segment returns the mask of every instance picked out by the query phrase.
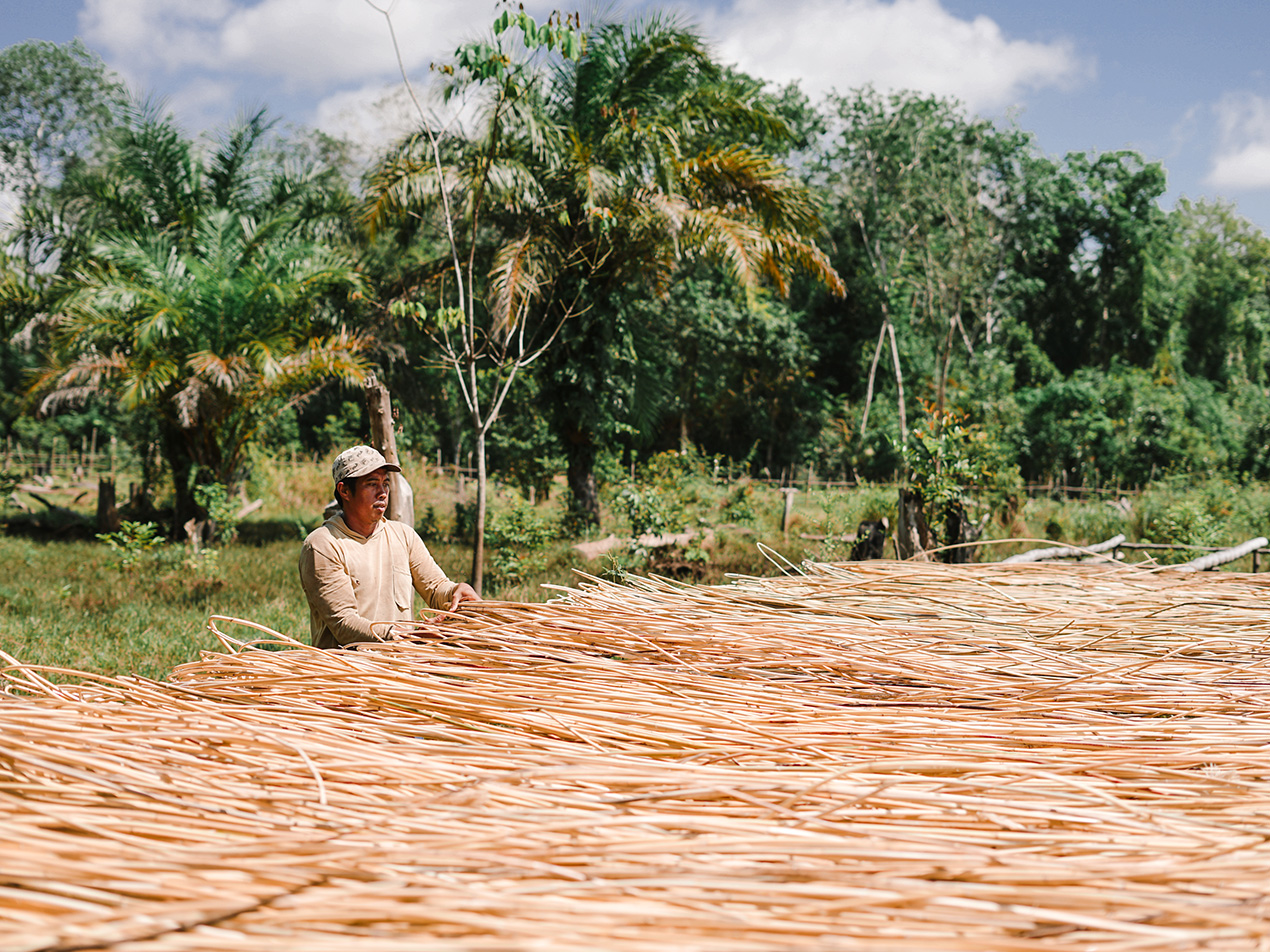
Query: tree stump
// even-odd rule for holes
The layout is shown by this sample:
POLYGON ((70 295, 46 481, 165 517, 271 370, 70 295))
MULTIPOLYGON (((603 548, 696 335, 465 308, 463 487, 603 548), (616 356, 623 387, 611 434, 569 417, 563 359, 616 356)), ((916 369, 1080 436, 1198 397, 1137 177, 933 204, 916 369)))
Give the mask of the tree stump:
POLYGON ((121 522, 116 503, 116 495, 114 478, 104 477, 99 478, 96 518, 96 529, 98 533, 103 534, 115 532, 119 530, 121 522))
POLYGON ((900 489, 897 514, 896 546, 898 559, 905 560, 929 561, 931 557, 927 554, 932 542, 930 532, 923 511, 923 500, 920 493, 909 489, 900 489))

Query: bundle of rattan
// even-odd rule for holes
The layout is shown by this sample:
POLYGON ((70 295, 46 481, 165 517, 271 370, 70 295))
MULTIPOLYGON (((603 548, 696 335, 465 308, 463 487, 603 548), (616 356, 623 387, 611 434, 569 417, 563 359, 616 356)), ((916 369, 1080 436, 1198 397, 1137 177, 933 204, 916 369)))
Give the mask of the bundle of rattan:
POLYGON ((1184 576, 1085 566, 955 567, 873 563, 810 567, 806 575, 704 588, 591 584, 548 606, 495 604, 466 619, 421 626, 412 640, 350 652, 320 652, 268 634, 269 646, 233 640, 262 633, 217 622, 225 649, 175 671, 170 682, 94 679, 57 687, 15 662, 0 719, 0 949, 249 950, 562 949, 1255 949, 1270 946, 1270 907, 1262 898, 1270 868, 1270 716, 1263 583, 1254 576, 1184 576))

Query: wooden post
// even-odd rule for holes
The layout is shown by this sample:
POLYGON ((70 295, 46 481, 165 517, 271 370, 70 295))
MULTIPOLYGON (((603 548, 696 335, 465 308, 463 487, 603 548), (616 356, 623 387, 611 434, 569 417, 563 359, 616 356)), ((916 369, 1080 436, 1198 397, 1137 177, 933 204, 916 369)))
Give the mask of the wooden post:
MULTIPOLYGON (((364 385, 371 430, 371 443, 389 463, 401 465, 397 449, 392 414, 391 400, 387 388, 372 375, 364 385)), ((389 499, 386 518, 414 527, 414 498, 412 489, 402 473, 394 473, 391 478, 389 499)))
POLYGON ((794 494, 799 491, 795 488, 781 488, 783 499, 782 532, 787 538, 792 516, 794 494))

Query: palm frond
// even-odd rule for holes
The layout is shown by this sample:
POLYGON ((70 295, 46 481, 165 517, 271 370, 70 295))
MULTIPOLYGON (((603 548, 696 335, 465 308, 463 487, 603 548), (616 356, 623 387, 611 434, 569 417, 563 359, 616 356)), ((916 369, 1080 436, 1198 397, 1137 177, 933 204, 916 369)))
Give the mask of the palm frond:
POLYGON ((440 197, 442 189, 453 190, 459 178, 454 169, 446 167, 438 174, 427 133, 421 130, 407 137, 393 149, 389 151, 368 177, 366 188, 367 199, 362 211, 362 219, 372 238, 397 217, 415 213, 433 203, 440 197))
POLYGON ((233 393, 249 378, 251 367, 246 357, 241 354, 234 354, 224 356, 208 351, 198 351, 187 356, 186 363, 192 374, 207 384, 227 393, 233 393))
POLYGON ((774 285, 784 294, 788 293, 787 275, 793 270, 801 270, 836 297, 845 297, 847 289, 841 277, 834 267, 828 254, 822 247, 798 234, 787 231, 775 231, 768 234, 768 252, 763 259, 763 270, 774 285))
POLYGON ((500 336, 515 328, 542 287, 550 282, 558 271, 559 249, 549 235, 529 231, 501 246, 496 253, 490 276, 490 310, 493 317, 492 334, 500 336))

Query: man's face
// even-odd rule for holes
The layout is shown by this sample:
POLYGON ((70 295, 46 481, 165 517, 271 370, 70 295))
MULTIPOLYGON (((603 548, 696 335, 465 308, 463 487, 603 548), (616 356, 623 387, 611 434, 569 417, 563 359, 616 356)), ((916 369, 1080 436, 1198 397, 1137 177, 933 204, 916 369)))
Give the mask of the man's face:
POLYGON ((356 521, 374 524, 384 517, 388 502, 390 483, 390 472, 385 468, 381 468, 355 480, 356 485, 351 495, 344 498, 344 509, 347 516, 352 516, 356 521))

